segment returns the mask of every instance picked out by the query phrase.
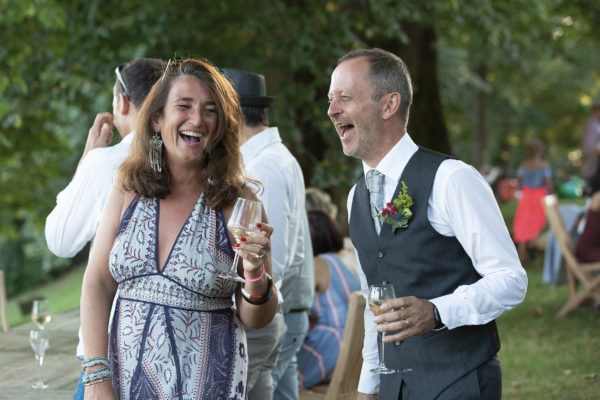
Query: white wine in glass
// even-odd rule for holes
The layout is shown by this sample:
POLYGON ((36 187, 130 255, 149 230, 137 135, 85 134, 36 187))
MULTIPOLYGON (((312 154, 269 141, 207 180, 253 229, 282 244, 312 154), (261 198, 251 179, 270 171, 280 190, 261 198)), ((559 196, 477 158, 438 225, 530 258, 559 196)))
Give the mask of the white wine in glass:
MULTIPOLYGON (((370 286, 368 303, 370 308, 374 315, 379 315, 382 313, 381 306, 387 300, 395 298, 394 287, 390 284, 383 283, 370 286)), ((379 358, 379 363, 378 367, 370 370, 372 373, 383 374, 392 374, 398 371, 386 367, 384 360, 384 347, 383 338, 385 332, 378 332, 379 358)))
POLYGON ((43 330, 46 323, 50 322, 51 318, 50 308, 50 304, 48 300, 34 300, 32 304, 31 318, 39 327, 39 328, 43 330))
MULTIPOLYGON (((251 237, 258 234, 256 224, 261 222, 262 218, 262 203, 253 200, 242 198, 238 198, 235 204, 231 215, 228 222, 228 229, 239 244, 242 237, 251 237)), ((239 254, 236 250, 233 263, 229 271, 218 275, 221 277, 243 283, 246 280, 237 273, 239 254)))
POLYGON ((46 332, 41 329, 39 330, 30 330, 30 336, 29 338, 30 344, 34 352, 38 369, 38 373, 37 382, 31 387, 34 389, 45 389, 49 386, 43 382, 41 375, 41 370, 43 363, 45 352, 49 345, 49 341, 46 332))

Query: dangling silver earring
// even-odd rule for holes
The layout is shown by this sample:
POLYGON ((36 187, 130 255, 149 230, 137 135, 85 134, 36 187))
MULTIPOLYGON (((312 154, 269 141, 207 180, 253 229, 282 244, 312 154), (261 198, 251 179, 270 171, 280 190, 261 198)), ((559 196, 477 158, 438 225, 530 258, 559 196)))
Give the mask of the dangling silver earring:
POLYGON ((152 169, 160 173, 162 170, 161 166, 162 152, 162 146, 163 142, 159 136, 158 132, 154 132, 154 136, 150 140, 150 147, 148 157, 148 161, 152 169))

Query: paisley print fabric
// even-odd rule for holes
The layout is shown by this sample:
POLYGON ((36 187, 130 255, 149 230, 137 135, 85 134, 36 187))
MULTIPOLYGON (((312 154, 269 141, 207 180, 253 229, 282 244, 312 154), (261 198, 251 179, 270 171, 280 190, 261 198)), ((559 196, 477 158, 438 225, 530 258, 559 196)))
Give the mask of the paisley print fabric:
POLYGON ((123 217, 110 256, 110 271, 120 287, 110 334, 109 353, 113 386, 118 399, 176 399, 181 400, 204 399, 246 399, 247 356, 245 335, 242 324, 232 308, 232 299, 237 283, 219 278, 217 274, 228 269, 234 259, 223 214, 207 207, 202 194, 178 236, 163 268, 159 269, 157 256, 158 220, 160 209, 158 200, 138 197, 130 204, 123 217))

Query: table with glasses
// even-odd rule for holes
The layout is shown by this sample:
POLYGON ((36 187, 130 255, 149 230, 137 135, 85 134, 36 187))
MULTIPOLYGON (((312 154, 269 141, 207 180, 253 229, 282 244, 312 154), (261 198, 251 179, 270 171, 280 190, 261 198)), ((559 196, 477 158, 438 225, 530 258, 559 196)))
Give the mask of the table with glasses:
POLYGON ((71 399, 79 377, 81 363, 75 357, 75 352, 78 340, 77 334, 79 325, 79 309, 52 315, 51 321, 44 326, 50 344, 46 351, 41 372, 42 379, 49 387, 45 389, 32 389, 38 378, 38 367, 35 356, 29 341, 31 329, 39 329, 36 323, 31 322, 11 329, 6 333, 0 333, 0 400, 16 399, 23 400, 35 399, 56 400, 71 399))

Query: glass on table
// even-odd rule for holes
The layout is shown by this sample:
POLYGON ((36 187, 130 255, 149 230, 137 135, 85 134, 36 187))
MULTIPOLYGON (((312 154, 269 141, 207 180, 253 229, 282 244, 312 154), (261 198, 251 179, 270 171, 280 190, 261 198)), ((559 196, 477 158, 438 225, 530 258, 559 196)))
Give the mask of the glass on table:
POLYGON ((39 329, 44 330, 46 323, 50 322, 51 318, 50 308, 50 304, 48 300, 44 299, 33 300, 31 312, 31 319, 38 325, 39 329))
POLYGON ((38 330, 35 329, 30 331, 29 341, 35 355, 38 373, 37 376, 37 382, 31 387, 34 389, 45 389, 49 386, 44 383, 41 376, 41 372, 46 349, 49 347, 49 340, 46 332, 42 329, 38 330))

